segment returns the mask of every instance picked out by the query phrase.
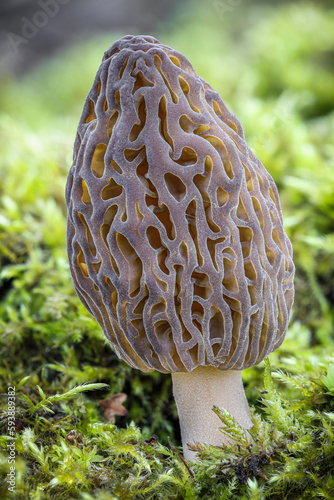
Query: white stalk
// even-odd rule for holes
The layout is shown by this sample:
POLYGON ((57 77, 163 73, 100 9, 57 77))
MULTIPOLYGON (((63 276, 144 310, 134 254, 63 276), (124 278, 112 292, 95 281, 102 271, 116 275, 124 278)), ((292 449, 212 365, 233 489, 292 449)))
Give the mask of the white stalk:
POLYGON ((189 450, 187 444, 202 443, 218 446, 232 442, 218 429, 223 426, 221 419, 211 410, 214 404, 220 409, 226 409, 245 430, 252 427, 251 416, 243 385, 240 371, 234 370, 224 371, 209 367, 200 366, 191 372, 182 372, 172 373, 173 387, 173 392, 177 407, 181 431, 184 460, 196 460, 196 452, 189 450))

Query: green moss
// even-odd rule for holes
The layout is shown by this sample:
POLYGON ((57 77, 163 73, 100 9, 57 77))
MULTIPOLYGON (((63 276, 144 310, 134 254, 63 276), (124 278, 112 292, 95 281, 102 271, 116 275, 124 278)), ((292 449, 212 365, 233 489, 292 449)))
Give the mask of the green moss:
MULTIPOLYGON (((145 439, 139 428, 132 423, 124 429, 103 421, 98 414, 97 403, 88 398, 83 392, 102 389, 103 384, 81 385, 61 394, 45 395, 40 386, 31 384, 31 378, 26 378, 16 385, 16 447, 17 461, 16 492, 19 498, 39 498, 39 491, 46 500, 65 496, 69 498, 159 499, 172 498, 178 499, 267 498, 331 498, 334 484, 334 364, 330 364, 320 377, 313 374, 295 376, 282 371, 271 372, 269 361, 265 360, 262 397, 259 404, 263 415, 253 407, 253 427, 247 435, 227 412, 216 407, 212 408, 221 420, 224 433, 234 439, 235 445, 216 447, 201 445, 192 448, 199 452, 199 461, 186 465, 176 447, 170 444, 171 449, 163 446, 155 438, 145 439), (275 380, 293 388, 294 398, 288 398, 281 395, 275 380)), ((4 434, 0 439, 0 473, 3 478, 0 494, 5 497, 7 488, 5 480, 9 467, 6 457, 10 440, 6 435, 7 417, 5 400, 0 424, 4 434)), ((304 367, 299 363, 300 370, 304 367)))

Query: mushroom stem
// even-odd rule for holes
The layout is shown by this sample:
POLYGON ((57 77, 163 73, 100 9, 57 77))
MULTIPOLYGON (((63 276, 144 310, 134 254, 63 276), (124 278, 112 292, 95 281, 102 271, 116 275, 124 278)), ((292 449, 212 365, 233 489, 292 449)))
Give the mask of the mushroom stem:
POLYGON ((253 427, 251 416, 242 381, 241 371, 235 370, 223 371, 210 366, 201 366, 190 372, 180 372, 172 373, 173 387, 173 392, 177 407, 180 423, 184 460, 196 460, 196 452, 189 450, 187 444, 202 443, 217 446, 232 443, 218 428, 224 426, 219 418, 212 410, 213 404, 222 409, 226 409, 245 430, 253 427))

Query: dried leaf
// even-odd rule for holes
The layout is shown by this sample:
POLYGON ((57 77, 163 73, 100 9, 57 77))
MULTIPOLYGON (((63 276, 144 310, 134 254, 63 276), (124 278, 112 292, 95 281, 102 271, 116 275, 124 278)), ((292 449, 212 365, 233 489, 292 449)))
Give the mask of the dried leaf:
POLYGON ((115 415, 119 415, 123 416, 127 414, 127 409, 121 404, 127 399, 127 395, 124 393, 120 393, 111 396, 105 400, 99 401, 99 404, 105 409, 104 414, 107 421, 112 421, 113 424, 115 420, 115 415))

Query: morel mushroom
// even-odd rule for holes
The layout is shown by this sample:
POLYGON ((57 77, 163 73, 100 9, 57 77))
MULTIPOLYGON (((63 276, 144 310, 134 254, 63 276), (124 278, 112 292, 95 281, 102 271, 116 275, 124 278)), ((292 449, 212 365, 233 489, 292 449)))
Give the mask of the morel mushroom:
POLYGON ((68 253, 74 286, 81 301, 97 320, 119 356, 130 365, 145 372, 156 370, 172 374, 174 393, 179 413, 185 459, 193 458, 195 454, 187 449, 187 443, 202 442, 218 445, 224 442, 224 436, 218 429, 220 420, 212 411, 212 405, 227 409, 245 429, 252 425, 241 379, 241 370, 256 364, 281 344, 285 336, 292 304, 294 268, 290 241, 284 231, 278 193, 273 179, 247 145, 240 122, 226 107, 218 93, 198 75, 184 56, 150 36, 125 36, 113 44, 106 52, 85 103, 74 147, 74 161, 69 173, 66 191, 68 211, 68 253))

